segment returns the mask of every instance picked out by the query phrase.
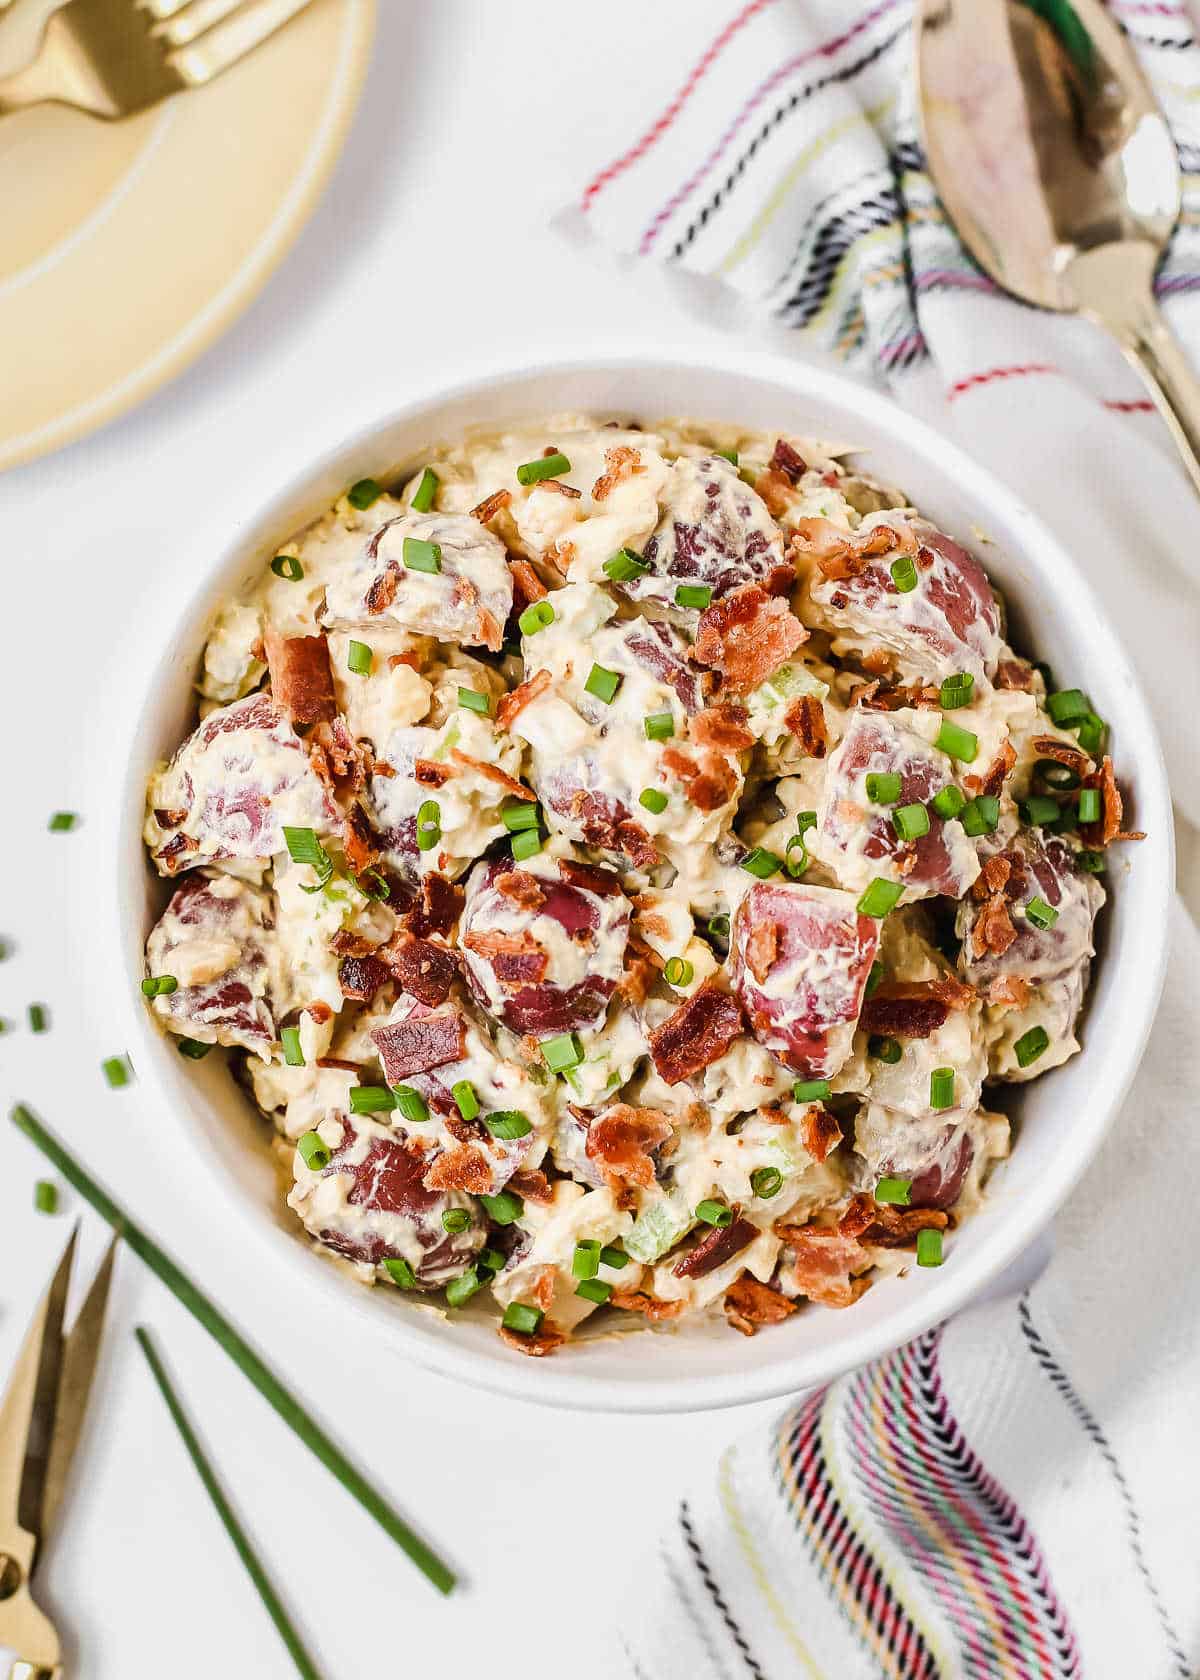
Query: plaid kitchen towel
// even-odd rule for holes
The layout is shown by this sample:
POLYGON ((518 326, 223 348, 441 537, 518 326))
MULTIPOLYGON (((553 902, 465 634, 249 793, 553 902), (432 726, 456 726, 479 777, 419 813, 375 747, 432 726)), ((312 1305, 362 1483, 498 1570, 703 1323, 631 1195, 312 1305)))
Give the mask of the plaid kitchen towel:
MULTIPOLYGON (((1195 1117, 1200 1031, 1194 1004, 1200 941, 1184 903, 1176 905, 1166 998, 1128 1111, 1057 1223, 1054 1258, 1030 1288, 976 1307, 892 1355, 799 1400, 772 1428, 740 1442, 683 1497, 653 1559, 622 1600, 620 1664, 640 1680, 913 1677, 1186 1680, 1200 1671, 1200 1463, 1192 1423, 1200 1396, 1200 1243, 1191 1186, 1200 1181, 1200 1128, 1195 1117)), ((1099 328, 1027 309, 1002 295, 965 255, 925 173, 911 75, 911 0, 660 0, 645 9, 636 76, 602 91, 580 163, 579 219, 618 255, 674 265, 726 288, 794 330, 796 346, 875 380, 1002 475, 1082 558, 1130 648, 1150 695, 1170 763, 1190 902, 1198 903, 1196 719, 1200 714, 1200 557, 1196 502, 1138 379, 1099 328)), ((1200 361, 1200 55, 1188 9, 1174 0, 1129 0, 1112 6, 1156 87, 1181 153, 1185 209, 1157 285, 1167 316, 1200 361)))

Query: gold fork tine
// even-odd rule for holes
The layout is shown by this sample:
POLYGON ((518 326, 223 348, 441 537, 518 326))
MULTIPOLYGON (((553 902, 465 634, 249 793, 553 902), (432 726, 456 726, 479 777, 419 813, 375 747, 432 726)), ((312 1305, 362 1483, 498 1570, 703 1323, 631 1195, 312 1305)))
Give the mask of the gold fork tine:
POLYGON ((67 1475, 83 1423, 100 1348, 118 1238, 114 1235, 66 1339, 63 1352, 54 1430, 44 1482, 41 1523, 43 1533, 49 1531, 61 1502, 67 1475))
POLYGON ((184 0, 183 4, 177 8, 156 27, 154 33, 165 45, 180 46, 188 44, 228 17, 242 6, 245 0, 189 0, 184 0))
POLYGON ((169 54, 169 63, 185 83, 192 86, 199 86, 220 74, 254 49, 310 4, 312 0, 244 0, 243 4, 225 21, 209 31, 197 42, 169 54))

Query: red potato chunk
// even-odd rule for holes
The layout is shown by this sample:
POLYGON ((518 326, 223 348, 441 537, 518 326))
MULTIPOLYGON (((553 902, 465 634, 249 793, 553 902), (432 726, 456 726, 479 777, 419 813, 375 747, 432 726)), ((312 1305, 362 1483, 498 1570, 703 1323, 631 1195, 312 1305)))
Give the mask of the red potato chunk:
POLYGON ((601 1025, 622 972, 632 910, 613 873, 539 855, 520 868, 505 860, 478 863, 469 879, 459 939, 468 982, 476 999, 489 1014, 517 1033, 543 1037, 601 1025))
POLYGON ((307 752, 281 707, 268 694, 256 693, 210 714, 177 751, 169 765, 152 781, 146 835, 157 867, 163 875, 174 875, 197 865, 235 859, 266 859, 285 850, 284 826, 311 827, 321 836, 333 833, 339 821, 334 805, 312 768, 307 752))
POLYGON ((320 1245, 347 1259, 376 1267, 389 1258, 406 1260, 421 1289, 436 1289, 462 1273, 486 1240, 486 1224, 467 1196, 454 1191, 429 1190, 422 1181, 428 1161, 420 1144, 365 1116, 335 1115, 322 1125, 340 1126, 341 1136, 326 1167, 312 1172, 297 1153, 295 1161, 296 1184, 287 1200, 320 1245), (453 1207, 471 1211, 472 1221, 464 1232, 446 1232, 441 1215, 453 1207))
POLYGON ((873 1102, 864 1107, 855 1126, 855 1150, 867 1164, 871 1184, 888 1175, 911 1180, 909 1206, 949 1210, 957 1201, 975 1158, 975 1144, 970 1128, 960 1120, 932 1115, 916 1118, 873 1102))
POLYGON ((899 773, 902 782, 898 805, 925 804, 955 777, 953 762, 891 713, 853 712, 842 740, 830 757, 813 849, 849 890, 863 890, 877 875, 904 882, 906 902, 941 893, 959 899, 980 873, 976 849, 957 818, 947 821, 929 808, 929 831, 913 843, 898 837, 892 817, 896 806, 881 806, 869 800, 865 782, 872 773, 899 773))
POLYGON ((1003 650, 998 607, 983 567, 968 551, 924 521, 912 521, 903 546, 858 560, 850 567, 829 565, 839 575, 827 576, 818 558, 809 587, 809 599, 817 622, 840 637, 848 647, 892 653, 904 673, 937 681, 956 672, 970 672, 981 685, 995 674, 1003 650), (906 593, 897 588, 891 574, 892 564, 906 548, 915 548, 917 586, 906 593))
POLYGON ((959 905, 955 929, 961 941, 960 968, 971 984, 982 987, 1005 977, 1014 977, 1034 984, 1077 968, 1093 954, 1093 922, 1106 894, 1096 878, 1077 870, 1071 848, 1057 836, 1042 837, 1036 829, 1020 829, 1010 842, 985 860, 983 875, 968 898, 959 905), (1037 896, 1057 914, 1051 928, 1040 928, 1024 914, 1024 907, 1037 896))
POLYGON ((353 628, 381 620, 397 623, 406 630, 466 645, 483 645, 497 652, 502 645, 504 624, 512 608, 513 584, 504 546, 494 534, 470 514, 387 514, 398 505, 388 500, 375 504, 385 515, 350 561, 339 569, 327 588, 325 618, 330 626, 353 628), (438 547, 438 570, 425 570, 405 562, 405 539, 438 547))
POLYGON ((547 811, 551 827, 573 839, 620 856, 635 867, 649 869, 659 862, 659 852, 623 797, 595 786, 602 769, 595 758, 587 754, 565 761, 541 774, 535 771, 532 779, 539 797, 547 811))
POLYGON ((832 1078, 849 1054, 867 980, 879 945, 879 923, 858 913, 852 895, 811 885, 763 883, 751 887, 737 910, 731 937, 731 969, 734 988, 757 1040, 781 1062, 806 1078, 832 1078))
POLYGON ((695 625, 699 610, 677 606, 675 594, 679 585, 701 585, 711 590, 713 600, 746 583, 760 583, 772 593, 787 593, 794 580, 794 571, 784 554, 782 536, 761 497, 739 479, 736 469, 722 457, 681 458, 673 463, 663 497, 664 509, 661 521, 645 545, 641 556, 652 570, 619 586, 633 601, 654 601, 680 622, 695 625))
POLYGON ((147 971, 154 977, 170 975, 179 982, 175 991, 155 998, 154 1010, 170 1031, 206 1043, 242 1047, 267 1057, 276 1037, 266 945, 274 924, 270 895, 231 876, 206 877, 195 873, 180 884, 147 941, 147 971))

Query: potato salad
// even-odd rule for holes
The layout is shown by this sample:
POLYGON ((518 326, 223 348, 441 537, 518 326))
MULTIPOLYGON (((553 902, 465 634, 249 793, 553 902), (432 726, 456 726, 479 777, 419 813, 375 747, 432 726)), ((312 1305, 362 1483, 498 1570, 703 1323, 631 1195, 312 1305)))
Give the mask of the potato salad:
POLYGON ((715 1313, 747 1336, 805 1309, 851 1306, 880 1274, 953 1263, 954 1234, 1011 1144, 997 1088, 1041 1076, 1077 1053, 1107 850, 1127 834, 1102 721, 1087 698, 1008 646, 1004 610, 978 556, 830 447, 797 435, 559 415, 436 449, 407 472, 353 483, 329 512, 264 558, 260 582, 217 615, 203 656, 196 727, 149 784, 145 845, 168 889, 145 951, 147 1005, 193 1059, 220 1045, 271 1128, 291 1211, 312 1242, 353 1275, 450 1312, 490 1297, 509 1346, 537 1357, 600 1332, 715 1313))

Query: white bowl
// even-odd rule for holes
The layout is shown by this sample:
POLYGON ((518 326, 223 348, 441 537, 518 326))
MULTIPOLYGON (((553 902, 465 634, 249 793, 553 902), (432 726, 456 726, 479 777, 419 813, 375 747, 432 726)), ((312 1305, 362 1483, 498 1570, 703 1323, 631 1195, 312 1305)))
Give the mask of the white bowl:
POLYGON ((130 994, 143 973, 143 940, 167 895, 143 855, 140 833, 145 779, 155 761, 169 754, 193 723, 193 684, 211 614, 219 602, 256 576, 279 542, 324 509, 352 479, 420 465, 430 446, 473 428, 570 409, 652 422, 674 415, 850 441, 862 446, 867 468, 902 487, 943 529, 982 550, 987 569, 1008 599, 1017 649, 1049 661, 1063 682, 1083 687, 1112 726, 1112 751, 1148 840, 1115 852, 1080 1056, 1015 1094, 1018 1133, 1012 1158, 994 1176, 985 1209, 952 1237, 945 1266, 878 1283, 849 1311, 810 1308, 748 1341, 718 1322, 598 1337, 536 1362, 505 1347, 483 1309, 447 1320, 386 1288, 363 1289, 309 1247, 281 1200, 261 1121, 233 1083, 221 1057, 188 1063, 142 1009, 140 1069, 162 1083, 180 1139, 219 1178, 221 1199, 233 1215, 227 1240, 237 1241, 237 1226, 268 1229, 300 1289, 328 1310, 330 1334, 349 1310, 371 1326, 382 1347, 478 1385, 548 1403, 627 1411, 685 1410, 750 1402, 807 1388, 893 1348, 958 1310, 1030 1244, 1080 1177, 1121 1105, 1147 1038, 1162 982, 1172 869, 1171 809, 1161 754, 1145 701, 1123 649, 1076 564, 1006 489, 936 433, 866 388, 776 357, 733 352, 694 360, 588 359, 496 373, 412 401, 298 472, 212 566, 180 614, 177 633, 146 680, 142 708, 133 728, 119 839, 117 898, 130 994))

